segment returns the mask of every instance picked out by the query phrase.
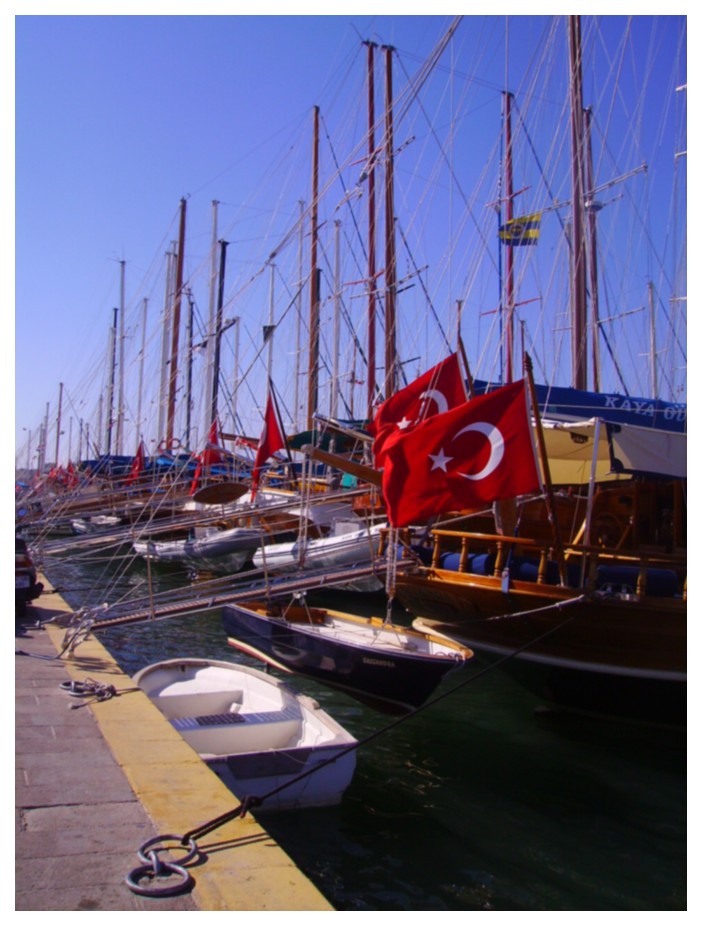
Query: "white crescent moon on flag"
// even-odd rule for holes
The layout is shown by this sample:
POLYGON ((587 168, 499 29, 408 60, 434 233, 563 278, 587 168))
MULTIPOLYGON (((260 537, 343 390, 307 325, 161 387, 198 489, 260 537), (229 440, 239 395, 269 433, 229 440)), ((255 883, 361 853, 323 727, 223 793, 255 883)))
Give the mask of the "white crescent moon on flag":
POLYGON ((505 446, 503 437, 501 432, 497 427, 486 422, 475 422, 462 429, 454 435, 454 440, 464 433, 471 431, 476 431, 484 435, 490 441, 490 456, 486 465, 482 470, 475 474, 458 473, 464 478, 477 481, 485 478, 491 474, 499 465, 504 455, 505 446))
POLYGON ((437 404, 437 413, 442 413, 448 411, 448 401, 442 392, 438 390, 428 390, 420 394, 420 399, 425 400, 432 400, 437 404))

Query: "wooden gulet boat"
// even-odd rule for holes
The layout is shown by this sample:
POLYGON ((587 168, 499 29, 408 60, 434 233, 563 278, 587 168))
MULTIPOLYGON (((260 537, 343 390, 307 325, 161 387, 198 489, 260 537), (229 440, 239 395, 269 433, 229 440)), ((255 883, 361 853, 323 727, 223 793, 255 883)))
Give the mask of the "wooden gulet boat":
POLYGON ((468 647, 433 634, 390 623, 378 617, 363 617, 328 609, 312 608, 299 599, 286 605, 254 600, 226 605, 221 610, 229 645, 283 671, 306 676, 343 691, 361 702, 388 713, 402 713, 421 707, 448 674, 465 666, 474 655, 468 647))
POLYGON ((667 432, 583 422, 561 427, 546 435, 547 453, 552 470, 561 474, 578 464, 572 443, 566 439, 559 458, 559 439, 576 432, 582 457, 594 459, 589 497, 579 495, 574 471, 563 492, 553 493, 553 522, 548 521, 545 499, 517 499, 512 513, 512 531, 470 530, 470 518, 461 530, 433 530, 430 559, 411 574, 397 575, 396 597, 416 618, 412 626, 428 632, 448 634, 489 659, 502 659, 501 669, 550 704, 579 711, 676 725, 684 723, 686 711, 686 598, 685 463, 686 435, 667 432), (559 550, 554 538, 554 524, 565 538, 559 550), (661 477, 656 481, 649 476, 657 465, 661 477))
POLYGON ((354 774, 356 739, 342 727, 311 698, 296 692, 283 682, 256 669, 222 661, 191 658, 181 658, 157 663, 142 669, 133 679, 204 761, 242 801, 247 797, 264 798, 258 811, 275 811, 335 805, 339 803, 354 774))

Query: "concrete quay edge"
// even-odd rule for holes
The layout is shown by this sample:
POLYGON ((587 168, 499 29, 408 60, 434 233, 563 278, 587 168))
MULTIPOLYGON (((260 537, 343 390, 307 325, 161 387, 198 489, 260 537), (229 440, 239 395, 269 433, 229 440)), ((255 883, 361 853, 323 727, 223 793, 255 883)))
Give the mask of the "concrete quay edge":
MULTIPOLYGON (((115 688, 118 696, 84 705, 82 709, 91 711, 99 732, 137 800, 153 824, 156 834, 185 834, 236 808, 237 799, 184 741, 142 691, 136 688, 102 644, 92 635, 59 660, 69 678, 79 681, 91 680, 115 688)), ((331 905, 252 815, 229 822, 197 841, 200 859, 187 865, 195 883, 189 896, 200 911, 334 911, 331 905)), ((30 619, 56 617, 71 611, 59 594, 41 595, 39 607, 29 607, 30 619)), ((65 628, 55 622, 42 625, 58 655, 64 646, 65 628)), ((80 754, 84 739, 77 736, 71 760, 74 768, 81 769, 80 754)), ((128 871, 115 871, 115 881, 122 881, 128 871)), ((134 868, 138 865, 138 844, 134 846, 134 868)), ((56 759, 46 755, 48 767, 56 759)), ((66 725, 72 714, 66 711, 66 725)), ((59 690, 59 697, 69 697, 59 690)))

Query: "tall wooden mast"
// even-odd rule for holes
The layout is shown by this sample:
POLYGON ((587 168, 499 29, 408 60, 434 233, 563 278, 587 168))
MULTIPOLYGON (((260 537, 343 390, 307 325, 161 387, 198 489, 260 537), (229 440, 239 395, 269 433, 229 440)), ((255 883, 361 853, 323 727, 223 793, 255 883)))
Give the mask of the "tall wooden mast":
POLYGON ((180 316, 183 282, 186 205, 186 199, 182 198, 180 204, 180 219, 178 252, 177 256, 176 279, 172 325, 172 333, 167 420, 166 437, 166 449, 171 449, 173 445, 177 376, 179 341, 180 316))
POLYGON ((385 74, 385 157, 386 161, 385 180, 385 379, 384 397, 390 397, 396 390, 396 369, 397 363, 396 340, 396 266, 394 200, 394 154, 393 125, 392 46, 384 46, 386 67, 385 74))
POLYGON ((591 129, 592 119, 592 110, 589 106, 584 112, 585 122, 585 141, 586 155, 585 168, 586 172, 585 181, 584 208, 586 217, 588 233, 588 276, 589 280, 592 357, 592 389, 598 392, 600 388, 599 323, 599 300, 598 277, 597 244, 597 213, 602 206, 594 199, 594 176, 591 129))
POLYGON ((583 214, 584 195, 583 166, 584 151, 583 132, 582 54, 581 41, 580 16, 570 16, 568 22, 569 30, 571 121, 573 216, 572 235, 572 340, 573 386, 577 389, 587 389, 586 259, 583 214))
POLYGON ((216 315, 213 335, 214 340, 213 361, 211 387, 210 408, 208 428, 217 419, 218 409, 218 398, 221 356, 221 343, 223 324, 223 307, 226 258, 226 250, 228 242, 224 240, 219 240, 220 250, 216 315))
POLYGON ((376 389, 376 310, 377 302, 376 279, 376 222, 375 177, 376 154, 375 147, 375 92, 374 69, 374 52, 376 45, 370 41, 366 41, 367 51, 367 98, 368 120, 368 162, 367 166, 368 182, 368 279, 367 346, 368 353, 367 396, 367 417, 372 418, 376 389))
MULTIPOLYGON (((513 382, 514 331, 514 247, 509 245, 506 248, 506 288, 505 292, 506 308, 505 343, 506 362, 504 374, 506 383, 513 382)), ((505 90, 504 95, 505 129, 505 180, 506 222, 508 229, 514 216, 513 200, 514 196, 513 185, 513 171, 511 113, 512 94, 505 90)))
POLYGON ((309 355, 308 382, 308 404, 307 427, 310 431, 313 426, 314 415, 317 409, 318 389, 319 341, 319 317, 320 313, 319 296, 319 271, 317 263, 318 216, 319 174, 319 107, 315 106, 313 112, 313 154, 312 177, 311 232, 310 308, 309 355))

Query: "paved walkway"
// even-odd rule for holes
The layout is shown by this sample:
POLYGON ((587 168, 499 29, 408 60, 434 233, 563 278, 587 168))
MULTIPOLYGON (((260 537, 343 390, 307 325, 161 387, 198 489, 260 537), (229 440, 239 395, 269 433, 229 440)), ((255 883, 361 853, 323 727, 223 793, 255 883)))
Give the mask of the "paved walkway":
POLYGON ((161 911, 236 910, 329 910, 333 909, 252 816, 236 819, 198 841, 200 856, 187 867, 195 882, 190 892, 171 898, 144 897, 129 890, 124 878, 141 863, 136 852, 146 841, 160 834, 183 834, 236 807, 236 799, 177 734, 146 697, 133 686, 99 642, 91 638, 78 646, 72 657, 57 659, 66 632, 56 624, 35 625, 67 610, 58 595, 41 596, 41 607, 29 606, 25 620, 16 621, 16 910, 157 910, 161 911), (89 679, 117 688, 118 696, 101 703, 72 697, 60 687, 64 681, 89 679))

